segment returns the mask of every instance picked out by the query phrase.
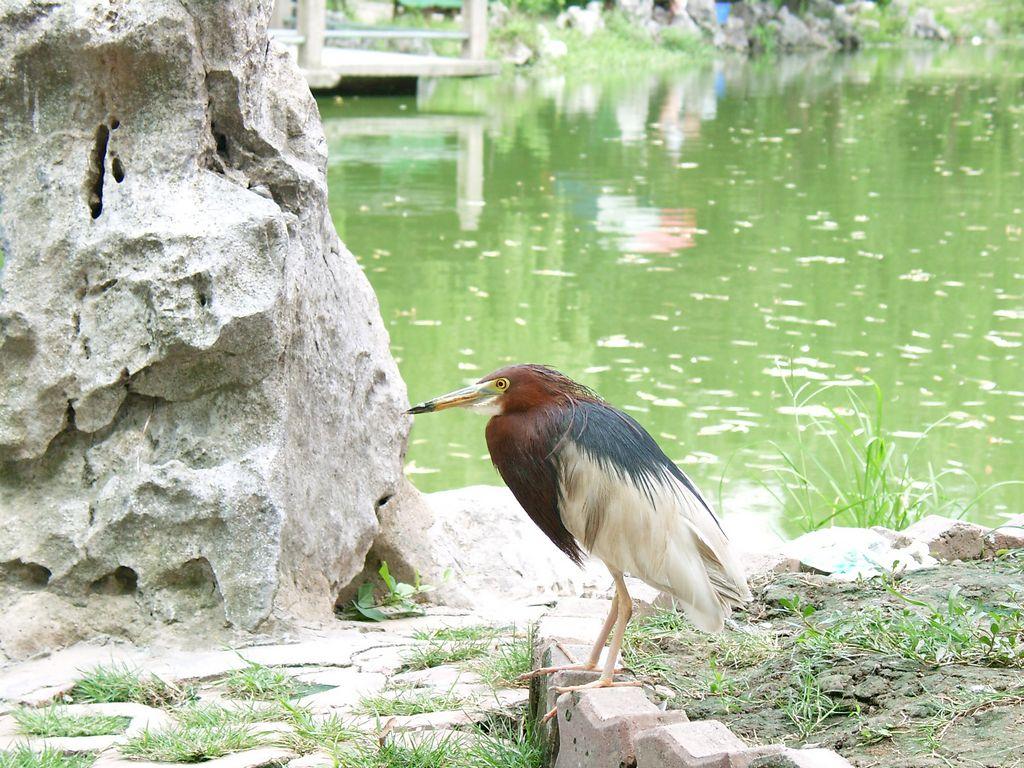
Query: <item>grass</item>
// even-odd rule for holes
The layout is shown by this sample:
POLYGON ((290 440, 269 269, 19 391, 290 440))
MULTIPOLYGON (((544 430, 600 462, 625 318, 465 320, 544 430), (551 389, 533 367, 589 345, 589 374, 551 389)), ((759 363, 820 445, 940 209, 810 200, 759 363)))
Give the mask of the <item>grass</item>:
POLYGON ((403 665, 405 670, 419 670, 476 659, 487 654, 491 642, 482 640, 430 640, 427 645, 415 648, 403 665))
POLYGON ((44 709, 22 708, 14 711, 12 715, 22 733, 28 735, 53 738, 113 735, 124 732, 130 722, 129 717, 90 714, 82 715, 69 714, 65 708, 55 706, 44 709))
POLYGON ((282 707, 287 717, 287 722, 292 725, 294 731, 282 735, 281 740, 282 745, 302 754, 320 751, 326 752, 336 760, 347 751, 348 746, 361 735, 359 730, 348 724, 335 714, 322 719, 315 719, 309 710, 286 703, 282 703, 282 707))
POLYGON ((95 755, 88 753, 65 754, 57 750, 47 748, 38 753, 25 746, 21 746, 12 750, 6 751, 0 751, 0 768, 87 768, 95 761, 95 755))
POLYGON ((297 695, 300 691, 300 686, 294 678, 274 668, 252 662, 246 661, 246 666, 225 675, 219 681, 232 696, 252 700, 273 700, 286 699, 297 695))
POLYGON ((396 688, 391 690, 391 696, 386 692, 362 698, 355 711, 360 714, 383 717, 388 716, 405 716, 460 709, 469 704, 468 700, 448 693, 442 694, 432 693, 422 690, 407 688, 396 688))
POLYGON ((252 733, 247 726, 242 724, 221 724, 217 725, 180 726, 160 731, 145 731, 129 739, 118 748, 127 757, 159 762, 195 763, 254 748, 265 742, 259 734, 252 733))
POLYGON ((229 708, 213 705, 192 703, 172 711, 176 721, 181 727, 189 729, 216 728, 228 725, 238 725, 287 720, 288 714, 284 704, 267 707, 250 706, 234 708, 229 708))
POLYGON ((337 756, 338 768, 542 768, 545 764, 546 754, 540 735, 530 725, 506 720, 491 720, 474 730, 466 733, 467 738, 441 737, 416 744, 403 743, 387 740, 382 743, 365 740, 355 743, 337 756))
POLYGON ((777 654, 780 648, 774 636, 742 632, 728 632, 714 635, 696 632, 680 612, 662 609, 633 621, 627 627, 622 649, 624 665, 640 677, 664 682, 680 694, 692 698, 714 695, 723 699, 729 709, 742 705, 742 698, 724 670, 751 667, 777 654), (709 665, 710 673, 703 679, 693 679, 677 671, 671 648, 673 643, 680 643, 689 649, 691 653, 709 665))
POLYGON ((509 642, 501 644, 494 653, 480 660, 476 667, 480 675, 493 687, 523 687, 529 684, 516 679, 532 669, 534 626, 530 625, 525 633, 513 633, 509 642))
POLYGON ((794 426, 790 442, 770 441, 778 462, 770 471, 775 483, 761 483, 783 509, 785 518, 798 521, 805 532, 833 525, 860 527, 883 526, 900 531, 930 513, 957 518, 967 515, 992 490, 1021 481, 1010 481, 981 488, 969 473, 954 464, 937 471, 932 464, 919 465, 914 455, 926 437, 944 421, 933 422, 903 450, 885 426, 884 398, 881 389, 872 382, 873 404, 869 405, 855 391, 847 390, 847 403, 840 407, 822 409, 822 396, 834 388, 806 384, 790 393, 793 402, 794 426))
POLYGON ((800 739, 804 740, 816 732, 823 723, 835 715, 845 715, 858 714, 858 710, 852 710, 839 701, 835 700, 823 691, 816 679, 813 661, 808 658, 797 662, 793 680, 794 685, 779 702, 779 707, 794 726, 800 739))
POLYGON ((107 666, 98 666, 84 672, 84 677, 76 682, 70 693, 72 701, 84 703, 134 702, 159 707, 179 703, 192 697, 191 691, 168 683, 154 676, 144 676, 138 671, 124 665, 114 664, 107 666))

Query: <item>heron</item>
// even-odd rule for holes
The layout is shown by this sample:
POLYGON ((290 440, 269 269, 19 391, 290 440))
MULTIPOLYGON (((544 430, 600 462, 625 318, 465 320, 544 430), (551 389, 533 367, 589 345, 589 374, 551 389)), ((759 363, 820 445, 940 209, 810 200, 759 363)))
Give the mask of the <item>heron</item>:
POLYGON ((615 667, 632 611, 632 600, 623 577, 627 573, 675 597, 691 624, 707 632, 721 631, 731 611, 752 598, 742 569, 711 506, 690 478, 666 455, 648 432, 633 418, 610 405, 590 389, 548 366, 525 364, 506 367, 484 376, 476 383, 413 406, 407 413, 417 415, 461 406, 491 415, 484 432, 491 460, 520 505, 549 539, 577 565, 582 565, 585 552, 605 563, 615 586, 610 610, 586 662, 538 668, 524 678, 568 669, 596 671, 609 636, 611 640, 600 676, 588 684, 556 688, 557 692, 639 683, 614 680, 615 667))

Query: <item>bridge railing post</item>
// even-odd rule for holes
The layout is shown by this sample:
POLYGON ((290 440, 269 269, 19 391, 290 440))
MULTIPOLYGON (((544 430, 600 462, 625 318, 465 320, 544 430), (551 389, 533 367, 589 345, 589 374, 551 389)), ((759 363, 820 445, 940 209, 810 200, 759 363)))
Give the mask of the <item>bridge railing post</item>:
POLYGON ((273 29, 281 29, 285 27, 285 23, 291 14, 291 0, 276 0, 273 9, 269 25, 273 29))
POLYGON ((463 44, 462 56, 466 59, 483 59, 486 54, 488 32, 487 31, 487 0, 462 0, 462 11, 464 31, 467 36, 463 44))
POLYGON ((322 55, 326 25, 326 9, 325 0, 298 0, 297 9, 297 32, 303 39, 298 48, 298 65, 304 69, 320 69, 322 62, 322 55))

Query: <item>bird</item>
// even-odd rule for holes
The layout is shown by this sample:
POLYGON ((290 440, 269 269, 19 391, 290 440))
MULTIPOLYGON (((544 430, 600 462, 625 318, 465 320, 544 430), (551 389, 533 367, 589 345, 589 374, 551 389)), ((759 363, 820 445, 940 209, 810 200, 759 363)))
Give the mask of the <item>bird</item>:
POLYGON ((674 596, 690 622, 702 631, 719 632, 732 611, 751 599, 744 572, 710 503, 688 476, 662 450, 649 433, 632 417, 610 405, 593 391, 549 366, 521 363, 496 370, 473 384, 410 407, 408 414, 424 414, 460 406, 490 415, 485 431, 486 442, 493 465, 529 517, 570 560, 581 566, 587 553, 605 563, 615 584, 610 610, 586 662, 540 668, 523 675, 523 679, 568 669, 597 671, 604 645, 612 638, 599 678, 587 684, 555 688, 557 692, 640 683, 615 679, 616 664, 633 607, 624 577, 626 573, 674 596))

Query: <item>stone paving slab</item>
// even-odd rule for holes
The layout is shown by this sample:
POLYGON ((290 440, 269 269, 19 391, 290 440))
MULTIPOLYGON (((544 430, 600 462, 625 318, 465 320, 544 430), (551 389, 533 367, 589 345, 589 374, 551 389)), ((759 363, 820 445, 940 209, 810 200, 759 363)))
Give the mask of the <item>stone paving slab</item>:
POLYGON ((6 750, 25 745, 38 753, 47 748, 69 753, 103 751, 146 729, 156 729, 171 725, 174 721, 165 711, 135 703, 97 703, 92 704, 73 704, 59 707, 60 711, 72 715, 85 715, 90 714, 127 717, 131 719, 124 733, 111 735, 72 737, 41 737, 21 733, 14 717, 9 714, 0 715, 0 750, 6 750))
MULTIPOLYGON (((261 747, 261 748, 235 753, 203 762, 203 768, 257 768, 268 765, 288 762, 297 756, 293 751, 277 747, 261 747)), ((114 750, 108 750, 98 756, 91 768, 182 768, 182 764, 145 761, 125 758, 114 750)))

